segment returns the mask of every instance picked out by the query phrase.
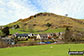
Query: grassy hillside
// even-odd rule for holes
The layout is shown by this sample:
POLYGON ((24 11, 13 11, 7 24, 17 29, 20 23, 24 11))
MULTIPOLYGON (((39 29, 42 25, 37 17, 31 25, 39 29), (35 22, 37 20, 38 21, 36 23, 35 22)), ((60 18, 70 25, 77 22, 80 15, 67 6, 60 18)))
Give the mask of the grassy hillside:
POLYGON ((82 29, 83 31, 84 25, 84 21, 79 19, 80 20, 72 18, 64 16, 58 15, 51 13, 38 13, 38 14, 28 17, 30 18, 21 19, 15 22, 9 24, 6 26, 12 27, 14 25, 19 25, 20 27, 20 29, 28 30, 32 29, 36 31, 48 31, 50 29, 65 28, 65 26, 69 26, 73 27, 73 29, 81 30, 82 29), (47 25, 50 24, 50 26, 47 25))
MULTIPOLYGON (((69 47, 72 51, 83 51, 84 49, 84 45, 82 44, 56 44, 58 45, 46 45, 34 46, 24 47, 20 47, 8 48, 0 49, 0 56, 70 56, 68 55, 68 51, 69 47), (50 47, 52 46, 52 48, 50 47)), ((80 56, 80 55, 79 54, 79 56, 80 56)))
MULTIPOLYGON (((64 32, 65 30, 65 28, 59 28, 57 29, 49 29, 45 31, 41 32, 34 31, 33 33, 37 34, 40 33, 53 33, 60 32, 64 32)), ((24 31, 26 32, 21 31, 21 29, 10 29, 10 34, 21 33, 21 34, 24 33, 30 33, 29 30, 24 31)))

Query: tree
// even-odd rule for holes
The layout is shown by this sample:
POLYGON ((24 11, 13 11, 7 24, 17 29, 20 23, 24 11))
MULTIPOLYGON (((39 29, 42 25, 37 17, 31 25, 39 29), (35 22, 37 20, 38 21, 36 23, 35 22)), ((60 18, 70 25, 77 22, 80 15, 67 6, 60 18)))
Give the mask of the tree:
POLYGON ((5 35, 1 30, 0 32, 0 36, 4 36, 5 35))
POLYGON ((69 27, 67 25, 66 30, 66 31, 70 31, 69 27))
POLYGON ((4 48, 8 46, 7 42, 6 44, 1 38, 0 41, 0 48, 4 48))
POLYGON ((20 28, 19 25, 15 25, 13 26, 15 29, 20 28))
POLYGON ((65 16, 68 16, 68 14, 65 14, 65 16))
POLYGON ((1 30, 4 35, 5 36, 9 35, 10 31, 9 33, 9 27, 6 27, 1 30))
POLYGON ((52 25, 49 23, 47 23, 46 26, 49 27, 52 25))
POLYGON ((74 37, 72 37, 73 31, 68 28, 70 27, 66 27, 64 38, 65 42, 69 42, 73 40, 72 38, 74 37))

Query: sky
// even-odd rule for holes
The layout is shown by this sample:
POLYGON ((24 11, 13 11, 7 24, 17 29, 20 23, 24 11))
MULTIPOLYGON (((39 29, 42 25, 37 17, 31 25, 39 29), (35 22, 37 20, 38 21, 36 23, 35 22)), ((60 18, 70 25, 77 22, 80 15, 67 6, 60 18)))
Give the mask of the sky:
POLYGON ((84 10, 84 0, 0 0, 0 25, 5 25, 11 23, 20 19, 23 19, 28 17, 32 15, 34 15, 41 12, 46 12, 55 13, 56 14, 65 16, 65 14, 68 14, 68 18, 69 17, 80 19, 84 19, 84 12, 83 14, 84 10))

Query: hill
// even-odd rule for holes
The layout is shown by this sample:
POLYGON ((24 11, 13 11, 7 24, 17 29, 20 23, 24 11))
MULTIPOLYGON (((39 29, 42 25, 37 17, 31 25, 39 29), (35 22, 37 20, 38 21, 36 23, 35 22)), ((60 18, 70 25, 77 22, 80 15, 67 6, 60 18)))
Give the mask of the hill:
POLYGON ((79 30, 84 28, 84 20, 81 20, 77 19, 64 16, 53 14, 55 13, 39 13, 37 14, 24 19, 19 19, 18 21, 8 24, 7 26, 11 27, 15 25, 19 25, 20 29, 23 29, 28 30, 33 29, 35 31, 45 31, 51 29, 64 28, 67 26, 70 26, 74 29, 78 29, 79 30))

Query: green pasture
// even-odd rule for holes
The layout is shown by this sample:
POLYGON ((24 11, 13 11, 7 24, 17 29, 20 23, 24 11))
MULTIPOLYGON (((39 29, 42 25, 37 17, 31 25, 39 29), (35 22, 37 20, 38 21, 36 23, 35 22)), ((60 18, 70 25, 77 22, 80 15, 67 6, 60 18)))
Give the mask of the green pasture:
MULTIPOLYGON (((65 30, 65 28, 60 28, 56 29, 49 29, 45 31, 41 32, 37 32, 35 29, 33 33, 37 33, 35 34, 42 33, 53 33, 60 32, 64 32, 65 30)), ((21 33, 30 33, 29 30, 21 31, 23 29, 10 29, 10 34, 21 33)))
MULTIPOLYGON (((33 46, 19 47, 5 48, 0 49, 0 56, 70 56, 68 55, 68 51, 69 47, 72 51, 83 51, 84 49, 84 44, 56 44, 54 45, 41 45, 33 46)), ((78 56, 80 56, 79 54, 78 56)), ((76 56, 76 55, 75 54, 75 56, 76 56)))

